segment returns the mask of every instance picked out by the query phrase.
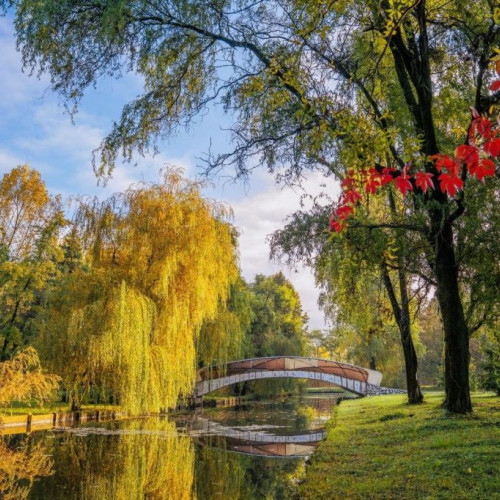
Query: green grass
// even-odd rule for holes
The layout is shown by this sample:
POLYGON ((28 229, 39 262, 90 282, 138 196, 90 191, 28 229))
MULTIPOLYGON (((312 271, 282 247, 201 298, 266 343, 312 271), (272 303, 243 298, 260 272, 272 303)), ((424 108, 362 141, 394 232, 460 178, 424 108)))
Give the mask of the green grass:
POLYGON ((476 393, 473 397, 474 414, 462 416, 449 415, 440 406, 444 394, 433 392, 425 394, 425 404, 418 406, 407 406, 404 396, 383 396, 342 402, 337 408, 331 421, 327 439, 319 446, 308 467, 304 481, 298 488, 297 497, 301 499, 398 499, 500 499, 500 398, 489 394, 476 393))

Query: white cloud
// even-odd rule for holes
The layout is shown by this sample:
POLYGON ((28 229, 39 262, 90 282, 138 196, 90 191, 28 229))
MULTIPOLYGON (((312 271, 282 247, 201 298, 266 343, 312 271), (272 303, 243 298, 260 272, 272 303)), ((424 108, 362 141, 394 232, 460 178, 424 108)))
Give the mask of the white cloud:
POLYGON ((15 167, 24 163, 21 158, 10 151, 6 150, 0 149, 0 174, 3 175, 11 170, 15 167))
POLYGON ((124 191, 132 185, 139 182, 157 182, 160 178, 160 173, 163 169, 171 167, 181 168, 187 177, 192 167, 189 157, 167 157, 159 154, 153 157, 141 158, 139 161, 140 167, 133 164, 121 164, 117 165, 113 172, 112 177, 105 181, 97 179, 90 165, 79 170, 75 178, 76 182, 80 187, 78 192, 81 194, 92 194, 97 195, 101 198, 107 197, 115 193, 124 191))
POLYGON ((303 184, 304 191, 287 187, 281 189, 275 185, 271 176, 266 174, 261 174, 259 192, 243 197, 238 201, 230 201, 234 212, 234 222, 240 231, 239 245, 240 251, 240 263, 243 275, 248 280, 252 280, 256 274, 272 274, 281 270, 294 285, 300 295, 303 308, 310 318, 309 325, 311 329, 324 327, 324 318, 317 305, 318 293, 311 270, 300 266, 294 271, 269 260, 269 245, 266 240, 267 236, 284 225, 284 221, 288 215, 300 209, 301 197, 305 193, 314 196, 326 191, 333 195, 337 189, 330 180, 325 188, 321 186, 326 182, 321 175, 317 173, 308 175, 303 184))

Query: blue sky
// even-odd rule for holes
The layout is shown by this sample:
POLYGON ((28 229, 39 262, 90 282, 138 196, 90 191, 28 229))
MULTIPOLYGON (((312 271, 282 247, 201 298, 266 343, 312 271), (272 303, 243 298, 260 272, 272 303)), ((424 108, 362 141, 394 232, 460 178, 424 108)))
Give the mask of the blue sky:
MULTIPOLYGON (((222 130, 230 125, 230 119, 215 108, 200 119, 188 130, 181 130, 167 141, 160 142, 160 152, 156 157, 136 158, 137 166, 122 164, 117 167, 107 185, 98 184, 91 167, 92 152, 110 130, 113 120, 118 120, 123 104, 141 92, 141 81, 135 74, 126 75, 119 80, 105 79, 96 88, 87 90, 73 123, 58 96, 49 91, 49 76, 32 77, 22 72, 20 54, 16 51, 12 20, 0 17, 0 50, 3 70, 0 85, 0 176, 19 164, 27 164, 41 172, 51 194, 61 193, 64 197, 79 194, 93 194, 104 198, 110 194, 124 189, 137 180, 157 180, 160 169, 166 165, 182 167, 189 178, 199 174, 199 160, 210 147, 222 151, 230 150, 229 136, 222 130)), ((269 248, 265 237, 282 226, 286 216, 300 208, 300 198, 303 193, 297 189, 277 187, 269 174, 262 170, 254 172, 247 184, 229 182, 225 179, 214 179, 215 186, 206 190, 206 195, 229 204, 234 212, 234 223, 240 230, 240 264, 244 278, 251 281, 256 273, 271 274, 281 269, 300 293, 304 311, 310 316, 309 328, 324 328, 323 317, 316 307, 317 293, 313 278, 308 270, 291 271, 268 261, 269 248)), ((305 188, 309 194, 319 193, 324 180, 318 175, 310 175, 305 182, 305 188)))

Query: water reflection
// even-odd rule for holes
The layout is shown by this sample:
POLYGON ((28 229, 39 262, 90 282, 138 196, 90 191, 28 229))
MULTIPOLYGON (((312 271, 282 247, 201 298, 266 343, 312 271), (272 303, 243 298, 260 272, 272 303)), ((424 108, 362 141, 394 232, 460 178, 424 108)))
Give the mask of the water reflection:
POLYGON ((17 500, 27 498, 35 479, 49 476, 54 473, 53 466, 53 462, 46 452, 45 446, 41 443, 31 443, 29 439, 21 439, 14 437, 0 439, 0 498, 4 500, 17 500))
POLYGON ((150 419, 114 423, 101 428, 83 427, 71 432, 55 433, 50 440, 50 452, 54 458, 56 473, 52 477, 34 484, 30 498, 66 499, 70 498, 87 499, 160 499, 167 498, 183 500, 192 498, 191 489, 194 476, 194 453, 193 444, 189 437, 177 435, 174 423, 166 420, 150 419), (122 428, 126 433, 118 431, 122 428))
POLYGON ((235 452, 259 456, 280 457, 307 457, 311 455, 318 443, 326 437, 326 429, 321 429, 294 434, 277 434, 261 426, 255 426, 231 427, 222 425, 207 418, 198 417, 195 422, 203 428, 191 433, 198 445, 227 449, 235 452))
POLYGON ((140 499, 220 499, 285 498, 292 478, 304 467, 304 456, 310 455, 324 434, 323 426, 336 400, 327 401, 309 400, 301 403, 291 402, 279 405, 259 404, 249 406, 238 411, 230 409, 195 412, 172 419, 150 419, 123 421, 104 424, 89 424, 76 428, 34 433, 30 436, 5 438, 0 443, 0 498, 67 499, 117 500, 140 499))
POLYGON ((290 478, 304 468, 304 459, 288 459, 265 458, 235 453, 224 449, 222 441, 219 447, 197 447, 196 452, 195 487, 196 498, 200 500, 211 499, 239 499, 243 500, 260 498, 273 499, 286 499, 291 488, 290 478))

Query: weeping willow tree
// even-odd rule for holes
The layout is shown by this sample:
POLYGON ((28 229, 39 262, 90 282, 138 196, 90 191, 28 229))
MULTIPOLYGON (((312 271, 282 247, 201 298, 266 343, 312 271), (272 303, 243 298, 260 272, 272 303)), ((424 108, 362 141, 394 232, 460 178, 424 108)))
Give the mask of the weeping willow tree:
POLYGON ((9 361, 0 362, 0 406, 4 406, 14 401, 30 403, 35 402, 39 404, 54 399, 59 386, 59 377, 55 375, 43 373, 37 352, 31 347, 26 347, 24 350, 20 351, 9 361))
MULTIPOLYGON (((47 297, 46 312, 39 338, 40 349, 50 366, 57 369, 73 396, 73 404, 78 406, 83 394, 92 387, 112 396, 112 400, 135 414, 174 406, 179 396, 191 393, 195 381, 197 357, 204 357, 195 347, 208 344, 199 341, 202 324, 216 318, 228 297, 230 286, 238 277, 235 255, 235 239, 227 220, 229 213, 225 207, 201 197, 201 184, 183 179, 177 171, 165 172, 161 183, 153 185, 136 185, 104 202, 80 199, 74 221, 83 252, 83 263, 77 270, 68 274, 47 297)), ((220 344, 232 329, 220 328, 210 332, 211 340, 220 344)))

